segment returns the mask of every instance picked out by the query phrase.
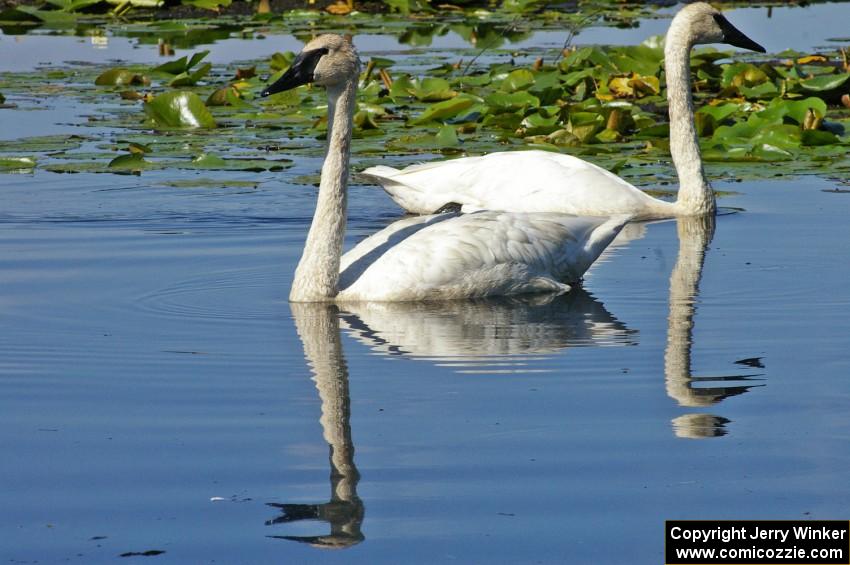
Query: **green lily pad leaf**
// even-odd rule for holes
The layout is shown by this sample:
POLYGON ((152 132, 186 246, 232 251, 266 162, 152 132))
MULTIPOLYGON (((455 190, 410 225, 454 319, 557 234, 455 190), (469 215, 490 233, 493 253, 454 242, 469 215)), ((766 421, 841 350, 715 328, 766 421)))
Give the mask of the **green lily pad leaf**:
POLYGON ((191 160, 194 167, 201 168, 205 168, 220 169, 226 167, 226 161, 222 158, 213 154, 203 153, 191 160))
POLYGON ((765 127, 759 128, 751 139, 752 145, 762 145, 774 147, 786 150, 794 149, 799 147, 801 143, 801 132, 800 128, 789 124, 779 124, 765 127))
POLYGON ((839 138, 834 134, 830 132, 821 130, 802 130, 802 144, 806 146, 818 146, 831 145, 840 142, 839 138))
POLYGON ((455 83, 460 87, 476 87, 485 86, 491 83, 492 79, 490 73, 480 73, 482 74, 466 75, 455 80, 455 83))
POLYGON ((292 89, 290 90, 284 91, 270 95, 263 100, 260 104, 267 105, 277 105, 290 107, 299 105, 302 99, 298 89, 292 89))
POLYGON ((238 98, 239 92, 235 87, 228 85, 215 91, 207 98, 206 103, 207 106, 225 106, 229 104, 228 94, 232 94, 238 98))
POLYGON ((209 50, 206 50, 195 53, 190 58, 185 56, 175 60, 164 63, 152 69, 157 72, 162 72, 174 75, 178 75, 187 72, 209 54, 209 50))
POLYGON ((287 159, 266 160, 262 159, 228 158, 224 158, 210 153, 202 153, 190 161, 180 161, 168 162, 167 165, 171 167, 185 169, 244 171, 252 171, 256 172, 267 171, 278 171, 286 169, 292 166, 292 161, 287 159))
POLYGON ((20 25, 25 24, 35 24, 42 21, 40 18, 26 11, 23 11, 17 8, 8 8, 0 11, 0 22, 20 25))
POLYGON ((520 126, 524 129, 524 135, 530 136, 537 135, 547 135, 559 129, 558 122, 560 118, 556 115, 545 117, 539 113, 533 113, 523 119, 520 126))
POLYGON ((501 82, 501 90, 508 92, 513 92, 527 89, 535 84, 535 77, 533 73, 526 69, 518 69, 509 73, 507 77, 501 82))
POLYGON ((641 128, 639 132, 634 136, 638 139, 642 139, 669 138, 669 124, 665 123, 648 126, 641 128))
POLYGON ((0 157, 0 171, 25 170, 33 169, 36 165, 36 159, 32 157, 0 157))
POLYGON ((814 97, 810 97, 803 100, 789 100, 775 101, 776 104, 785 108, 787 116, 802 125, 804 123, 806 115, 810 109, 815 111, 821 117, 825 116, 827 112, 827 104, 820 98, 814 97))
POLYGON ((771 82, 764 82, 753 87, 741 86, 740 85, 739 90, 746 98, 756 99, 771 98, 778 95, 779 91, 775 84, 771 82))
POLYGON ((830 91, 838 88, 845 84, 850 77, 850 73, 843 73, 845 74, 818 76, 813 78, 800 81, 799 84, 804 90, 818 92, 830 91))
POLYGON ((520 91, 511 93, 499 92, 494 92, 485 98, 485 102, 494 112, 512 112, 525 109, 529 107, 540 107, 540 99, 525 91, 520 91))
POLYGON ((360 109, 354 114, 353 119, 355 126, 360 129, 379 129, 380 127, 375 120, 375 114, 365 110, 360 109))
POLYGON ((394 98, 399 98, 414 97, 420 101, 431 102, 446 100, 456 96, 457 92, 452 89, 450 83, 445 79, 441 78, 427 77, 421 80, 412 78, 408 76, 401 76, 394 81, 390 90, 390 95, 394 98))
POLYGON ((377 56, 373 56, 369 58, 372 63, 374 68, 380 69, 384 68, 389 68, 395 65, 395 61, 391 59, 383 57, 377 56))
POLYGON ((133 7, 142 8, 158 8, 163 6, 165 0, 105 0, 110 4, 116 5, 120 6, 126 3, 133 7))
POLYGON ((135 171, 139 171, 149 167, 150 163, 144 159, 142 153, 132 153, 119 156, 109 162, 108 167, 111 169, 115 169, 135 171))
POLYGON ((166 186, 176 188, 230 188, 253 189, 257 188, 261 184, 257 181, 251 181, 224 179, 200 178, 193 178, 189 179, 184 179, 161 182, 161 186, 166 186))
POLYGON ((654 76, 642 76, 635 74, 625 77, 613 77, 609 80, 608 87, 613 94, 618 97, 638 97, 646 95, 652 95, 660 93, 660 84, 658 78, 654 76))
POLYGON ((750 87, 758 85, 770 80, 770 77, 761 69, 749 63, 734 63, 723 67, 721 79, 721 85, 725 88, 732 87, 739 88, 743 86, 750 87))
POLYGON ((413 94, 421 101, 428 102, 447 100, 456 96, 457 92, 453 90, 446 79, 428 77, 421 80, 413 94))
POLYGON ((290 51, 285 52, 277 52, 272 55, 269 63, 271 68, 276 71, 281 71, 289 68, 296 55, 290 51))
POLYGON ((566 74, 561 77, 565 85, 571 88, 575 86, 584 80, 592 77, 594 73, 594 69, 582 69, 584 70, 570 72, 566 74))
POLYGON ((103 0, 47 0, 52 4, 65 11, 73 12, 82 10, 83 9, 98 4, 103 0))
POLYGON ((794 159, 794 154, 784 149, 766 143, 755 146, 753 150, 753 156, 763 161, 786 161, 794 159))
POLYGON ((42 10, 32 6, 20 5, 14 8, 14 10, 28 15, 51 26, 59 27, 64 26, 74 26, 79 18, 78 14, 57 10, 42 10))
POLYGON ((566 129, 576 137, 580 141, 583 143, 590 141, 605 125, 605 118, 600 114, 589 112, 575 112, 570 115, 570 119, 566 129))
POLYGON ((165 92, 144 105, 144 109, 147 115, 158 125, 167 127, 184 128, 212 128, 216 127, 215 121, 204 103, 195 93, 186 91, 165 92))
POLYGON ((445 125, 440 128, 435 136, 436 145, 441 148, 455 147, 459 145, 459 141, 456 130, 453 126, 445 125))
POLYGON ((197 69, 197 70, 190 73, 181 73, 176 76, 169 82, 169 86, 175 87, 186 86, 193 86, 197 84, 197 82, 209 73, 212 67, 211 63, 206 63, 197 69))
POLYGON ((451 126, 442 126, 436 134, 405 135, 388 142, 387 147, 394 151, 404 152, 417 151, 423 149, 450 149, 459 145, 459 141, 455 129, 451 126))
POLYGON ((697 112, 698 113, 706 114, 712 117, 718 124, 725 120, 740 109, 740 105, 735 103, 727 103, 723 104, 702 106, 697 112))
POLYGON ((425 111, 410 122, 413 126, 431 121, 443 120, 455 116, 464 110, 471 107, 476 102, 472 97, 462 96, 435 103, 425 109, 425 111))
MULTIPOLYGON (((128 142, 128 150, 133 154, 141 154, 150 153, 153 149, 148 145, 136 142, 128 142)), ((121 141, 118 142, 121 143, 121 141)))
POLYGON ((181 4, 190 5, 195 7, 212 11, 218 11, 220 8, 230 6, 233 0, 182 0, 181 4))
POLYGON ((95 85, 102 86, 144 85, 149 84, 149 78, 125 68, 118 67, 107 70, 100 74, 95 80, 95 85))
POLYGON ((73 150, 79 148, 82 143, 86 138, 75 135, 70 136, 64 135, 50 135, 46 136, 29 137, 1 142, 3 152, 52 152, 73 150))

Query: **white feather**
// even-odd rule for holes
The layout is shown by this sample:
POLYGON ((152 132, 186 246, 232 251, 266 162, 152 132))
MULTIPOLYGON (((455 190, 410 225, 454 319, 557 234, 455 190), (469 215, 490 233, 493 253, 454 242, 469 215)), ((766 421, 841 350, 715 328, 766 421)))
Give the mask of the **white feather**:
MULTIPOLYGON (((348 169, 359 66, 356 50, 338 36, 323 35, 310 42, 306 49, 314 54, 320 48, 326 52, 317 60, 297 59, 292 68, 312 63, 329 92, 328 149, 323 167, 316 208, 303 253, 295 272, 289 299, 294 302, 408 301, 455 299, 545 292, 562 293, 569 290, 569 283, 578 281, 630 218, 626 215, 612 217, 581 217, 552 213, 535 214, 487 211, 465 215, 446 214, 401 220, 368 238, 343 257, 342 250, 346 219, 348 169)), ((293 85, 300 76, 289 71, 279 80, 293 85)))
POLYGON ((363 241, 341 258, 338 301, 378 300, 383 301, 435 300, 522 294, 536 292, 567 292, 569 283, 577 282, 627 222, 629 217, 620 216, 615 218, 581 217, 550 213, 530 214, 486 211, 462 216, 445 214, 407 218, 393 224, 363 241))
POLYGON ((432 213, 448 203, 460 204, 464 211, 482 209, 530 212, 555 212, 584 215, 633 214, 638 220, 713 213, 715 209, 715 197, 704 174, 695 128, 690 79, 689 53, 694 44, 724 42, 724 32, 715 20, 720 13, 707 3, 693 3, 683 8, 672 21, 665 43, 665 71, 670 109, 670 149, 680 182, 679 195, 674 203, 653 198, 612 173, 573 156, 544 151, 511 151, 410 166, 401 170, 385 166, 369 167, 362 174, 383 186, 387 193, 404 209, 413 213, 432 213))

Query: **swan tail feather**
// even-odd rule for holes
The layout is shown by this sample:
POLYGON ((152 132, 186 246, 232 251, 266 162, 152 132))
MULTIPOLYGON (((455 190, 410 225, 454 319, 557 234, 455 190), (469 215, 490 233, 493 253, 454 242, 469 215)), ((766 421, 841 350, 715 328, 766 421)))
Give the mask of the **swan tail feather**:
POLYGON ((379 166, 369 167, 359 174, 370 181, 381 185, 387 194, 401 207, 409 213, 420 214, 431 214, 446 202, 435 204, 429 201, 424 190, 406 181, 396 179, 405 172, 388 166, 378 165, 379 166))

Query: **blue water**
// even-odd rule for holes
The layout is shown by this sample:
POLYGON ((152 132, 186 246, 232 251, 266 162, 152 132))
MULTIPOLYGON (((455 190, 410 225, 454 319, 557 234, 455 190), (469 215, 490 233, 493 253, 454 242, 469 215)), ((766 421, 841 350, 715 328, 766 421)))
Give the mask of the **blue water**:
MULTIPOLYGON (((719 216, 715 226, 673 221, 636 226, 592 269, 582 289, 562 298, 427 305, 350 307, 290 306, 285 300, 314 204, 315 189, 292 180, 318 171, 319 159, 298 157, 293 168, 279 173, 215 173, 217 179, 257 182, 256 188, 216 186, 174 188, 169 181, 197 179, 193 171, 144 172, 141 176, 48 173, 0 174, 0 480, 4 493, 0 521, 0 562, 116 562, 123 553, 164 552, 144 558, 156 563, 356 562, 361 563, 661 563, 664 519, 845 519, 850 505, 849 394, 850 361, 848 259, 850 196, 838 182, 812 176, 753 182, 714 182, 717 189, 731 192, 719 205, 743 211, 719 216)), ((356 185, 351 188, 348 246, 399 217, 399 210, 376 188, 356 185)), ((713 178, 735 176, 734 164, 708 168, 713 178)), ((74 134, 72 124, 55 130, 74 134)))
MULTIPOLYGON (((0 553, 5 560, 101 562, 126 552, 160 550, 157 562, 361 561, 366 562, 620 562, 627 551, 632 562, 655 563, 661 559, 663 520, 677 518, 840 518, 848 507, 847 320, 850 309, 846 260, 850 198, 817 177, 717 186, 740 193, 721 202, 747 211, 719 217, 694 302, 692 339, 678 340, 667 318, 689 300, 670 303, 670 275, 680 251, 675 221, 646 225, 645 236, 619 247, 592 271, 581 293, 554 301, 480 303, 457 306, 293 312, 284 300, 307 222, 313 188, 286 184, 291 172, 266 176, 253 193, 156 187, 156 174, 136 176, 39 174, 0 176, 7 204, 0 229, 1 328, 0 427, 5 454, 0 469, 5 492, 0 553), (314 520, 266 524, 285 513, 269 504, 320 504, 331 500, 328 440, 359 470, 342 473, 348 510, 336 525, 356 522, 340 545, 363 539, 345 552, 328 552, 276 536, 321 536, 331 531, 330 523, 314 520), (689 359, 690 372, 665 371, 665 350, 689 359), (321 425, 322 402, 312 379, 333 384, 323 403, 332 416, 321 425), (312 371, 305 361, 305 346, 333 362, 312 371), (717 387, 701 406, 693 388, 717 387), (43 209, 40 218, 26 204, 36 193, 43 209), (349 402, 350 415, 328 408, 349 402), (691 381, 688 377, 722 377, 734 380, 691 381), (313 319, 326 320, 320 330, 308 330, 313 319)), ((376 189, 355 187, 351 196, 353 240, 396 214, 392 204, 376 189)))

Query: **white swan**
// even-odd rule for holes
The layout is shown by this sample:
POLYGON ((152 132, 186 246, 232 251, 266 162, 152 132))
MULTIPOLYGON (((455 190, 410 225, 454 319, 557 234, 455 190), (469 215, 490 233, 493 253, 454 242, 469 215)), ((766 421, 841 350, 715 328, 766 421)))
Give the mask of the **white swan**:
POLYGON ((609 218, 572 217, 561 214, 539 214, 484 212, 462 216, 443 214, 406 219, 391 225, 363 241, 341 258, 346 219, 347 185, 353 115, 360 64, 355 48, 341 36, 323 35, 308 43, 283 76, 262 93, 267 95, 311 82, 327 87, 329 101, 328 146, 322 172, 316 209, 301 259, 296 270, 290 294, 292 302, 399 301, 462 298, 544 292, 564 292, 570 288, 566 283, 578 281, 628 220, 628 215, 609 218))
POLYGON ((693 3, 682 8, 672 21, 666 37, 664 55, 670 118, 670 150, 680 183, 677 201, 669 202, 653 198, 617 176, 595 165, 572 156, 543 151, 511 151, 410 166, 402 170, 380 165, 366 169, 363 174, 381 185, 400 206, 412 213, 431 213, 449 203, 462 204, 465 210, 480 209, 603 215, 627 213, 643 219, 712 213, 716 210, 714 194, 704 174, 695 126, 690 79, 690 51, 695 44, 724 43, 761 52, 766 50, 740 32, 716 9, 705 3, 693 3))

